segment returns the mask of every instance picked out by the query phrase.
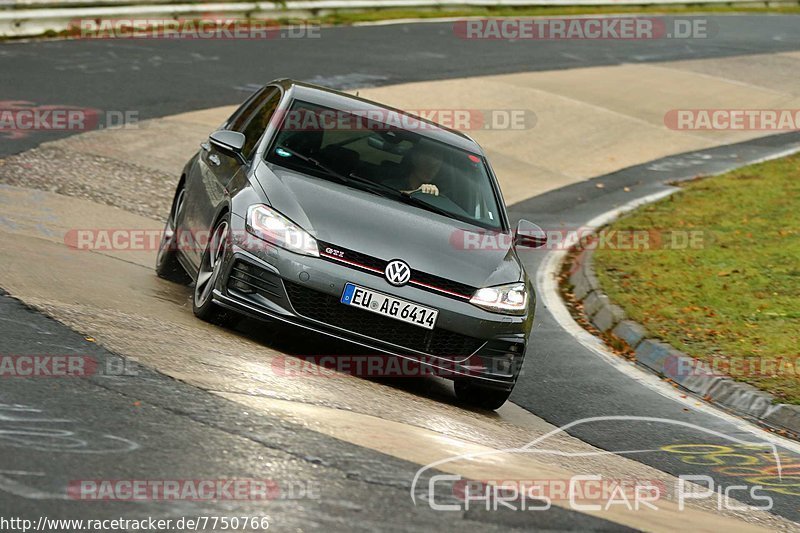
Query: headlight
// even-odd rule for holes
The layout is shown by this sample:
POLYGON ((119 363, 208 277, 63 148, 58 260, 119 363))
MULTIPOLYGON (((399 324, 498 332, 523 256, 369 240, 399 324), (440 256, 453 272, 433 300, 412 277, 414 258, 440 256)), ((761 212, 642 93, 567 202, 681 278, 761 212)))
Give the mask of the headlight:
POLYGON ((319 257, 317 242, 310 234, 295 224, 290 220, 275 210, 265 205, 254 205, 249 207, 246 222, 246 228, 249 233, 259 238, 296 253, 312 256, 319 257))
POLYGON ((486 310, 499 313, 517 315, 524 315, 527 309, 528 295, 525 284, 526 283, 520 282, 493 287, 483 288, 477 290, 469 302, 486 310))

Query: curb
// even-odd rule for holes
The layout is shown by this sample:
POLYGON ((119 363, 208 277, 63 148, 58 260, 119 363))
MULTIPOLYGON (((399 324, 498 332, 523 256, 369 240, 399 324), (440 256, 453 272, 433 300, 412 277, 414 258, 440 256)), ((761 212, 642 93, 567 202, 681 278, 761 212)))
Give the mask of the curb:
MULTIPOLYGON (((800 433, 800 406, 796 405, 777 403, 775 397, 748 384, 734 381, 731 377, 712 372, 707 364, 655 338, 649 338, 641 325, 627 318, 622 308, 612 302, 601 289, 594 270, 592 248, 582 251, 573 264, 569 282, 575 301, 582 304, 584 318, 602 333, 612 335, 624 341, 633 351, 635 363, 674 383, 683 389, 736 414, 753 419, 769 427, 787 431, 797 437, 800 433)), ((572 250, 578 249, 579 243, 572 250)))

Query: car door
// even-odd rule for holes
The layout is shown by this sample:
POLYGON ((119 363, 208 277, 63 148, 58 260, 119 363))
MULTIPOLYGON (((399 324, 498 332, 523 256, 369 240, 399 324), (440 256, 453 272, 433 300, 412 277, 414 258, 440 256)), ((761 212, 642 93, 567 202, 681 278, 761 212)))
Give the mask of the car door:
MULTIPOLYGON (((244 166, 239 159, 219 150, 207 140, 202 143, 197 160, 187 180, 186 226, 190 231, 194 244, 186 254, 194 265, 199 265, 212 224, 221 204, 227 201, 229 195, 228 186, 238 173, 247 171, 249 164, 244 166)), ((272 86, 266 86, 249 99, 225 124, 223 128, 244 133, 246 141, 243 150, 244 159, 250 162, 257 146, 280 100, 280 90, 272 86)))

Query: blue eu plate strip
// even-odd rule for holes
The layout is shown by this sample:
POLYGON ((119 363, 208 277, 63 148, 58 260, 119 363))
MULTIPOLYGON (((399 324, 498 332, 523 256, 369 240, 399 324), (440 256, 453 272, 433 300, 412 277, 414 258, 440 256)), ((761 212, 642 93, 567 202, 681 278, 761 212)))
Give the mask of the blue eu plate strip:
POLYGON ((348 304, 348 306, 351 302, 353 294, 355 290, 355 285, 351 284, 352 283, 347 283, 344 290, 343 294, 341 298, 341 303, 348 304))

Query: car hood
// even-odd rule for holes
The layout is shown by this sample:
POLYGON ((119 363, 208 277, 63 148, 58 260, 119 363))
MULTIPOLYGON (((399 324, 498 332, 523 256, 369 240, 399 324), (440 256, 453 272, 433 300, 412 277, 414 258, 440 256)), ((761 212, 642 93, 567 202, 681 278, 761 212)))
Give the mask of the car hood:
POLYGON ((385 260, 402 259, 413 269, 476 287, 490 286, 522 280, 522 268, 510 242, 510 234, 492 232, 375 194, 273 165, 262 163, 257 167, 255 175, 266 195, 271 206, 311 233, 318 240, 385 260))

